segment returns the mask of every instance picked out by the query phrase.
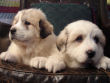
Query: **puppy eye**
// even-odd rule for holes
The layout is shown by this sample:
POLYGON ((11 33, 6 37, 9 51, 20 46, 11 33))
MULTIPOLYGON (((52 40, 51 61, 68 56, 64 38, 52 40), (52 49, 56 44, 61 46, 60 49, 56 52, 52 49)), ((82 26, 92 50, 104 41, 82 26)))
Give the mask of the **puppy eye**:
POLYGON ((99 39, 96 35, 94 38, 94 39, 96 43, 99 43, 99 39))
POLYGON ((27 21, 26 20, 24 24, 26 25, 30 25, 31 23, 27 21))
POLYGON ((83 38, 82 35, 79 35, 75 40, 75 41, 80 42, 82 42, 83 38))

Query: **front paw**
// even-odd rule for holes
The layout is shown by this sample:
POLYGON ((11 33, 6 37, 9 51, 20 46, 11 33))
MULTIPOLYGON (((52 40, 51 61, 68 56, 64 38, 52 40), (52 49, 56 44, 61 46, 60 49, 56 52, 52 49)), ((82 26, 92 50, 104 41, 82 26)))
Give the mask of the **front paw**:
POLYGON ((2 52, 0 55, 0 59, 6 61, 11 62, 15 62, 16 64, 17 61, 14 55, 11 54, 7 52, 2 52))
POLYGON ((106 69, 110 69, 110 58, 109 58, 105 56, 104 56, 100 59, 99 63, 95 66, 99 69, 102 68, 106 70, 106 69))
POLYGON ((30 66, 36 68, 45 68, 45 64, 47 60, 47 58, 45 57, 34 57, 36 58, 32 58, 30 62, 30 66))
POLYGON ((6 53, 8 52, 2 52, 0 55, 0 59, 2 60, 6 60, 6 53))
POLYGON ((49 72, 51 72, 56 73, 56 72, 61 70, 65 68, 66 66, 63 60, 59 60, 54 58, 50 58, 48 61, 47 59, 46 68, 48 71, 49 72))

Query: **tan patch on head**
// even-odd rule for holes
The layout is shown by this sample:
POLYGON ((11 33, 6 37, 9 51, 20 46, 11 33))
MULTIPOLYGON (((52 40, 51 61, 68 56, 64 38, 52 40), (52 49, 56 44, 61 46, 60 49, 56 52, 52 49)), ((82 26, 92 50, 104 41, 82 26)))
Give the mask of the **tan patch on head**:
POLYGON ((25 20, 30 22, 32 25, 37 26, 39 22, 42 18, 45 18, 46 20, 46 18, 43 12, 39 9, 26 9, 28 10, 24 10, 23 13, 22 17, 22 21, 26 21, 25 20))

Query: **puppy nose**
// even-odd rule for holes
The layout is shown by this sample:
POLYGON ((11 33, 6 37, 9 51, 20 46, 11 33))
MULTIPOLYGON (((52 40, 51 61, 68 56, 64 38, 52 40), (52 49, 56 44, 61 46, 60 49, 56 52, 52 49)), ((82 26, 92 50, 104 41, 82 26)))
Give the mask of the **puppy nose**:
POLYGON ((86 52, 88 56, 88 58, 93 58, 95 55, 95 51, 91 50, 89 50, 86 52))
POLYGON ((11 29, 10 31, 12 35, 15 34, 16 30, 15 28, 11 29))

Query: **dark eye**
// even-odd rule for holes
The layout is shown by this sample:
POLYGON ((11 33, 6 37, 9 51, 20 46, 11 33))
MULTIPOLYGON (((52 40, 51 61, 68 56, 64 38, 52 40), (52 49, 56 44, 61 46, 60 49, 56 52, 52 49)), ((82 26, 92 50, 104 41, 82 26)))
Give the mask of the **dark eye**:
POLYGON ((75 41, 80 42, 82 42, 83 38, 82 35, 79 35, 75 40, 75 41))
POLYGON ((26 20, 24 24, 26 25, 30 25, 31 23, 27 21, 26 20))
POLYGON ((94 38, 94 39, 96 43, 99 43, 99 39, 96 35, 94 38))

